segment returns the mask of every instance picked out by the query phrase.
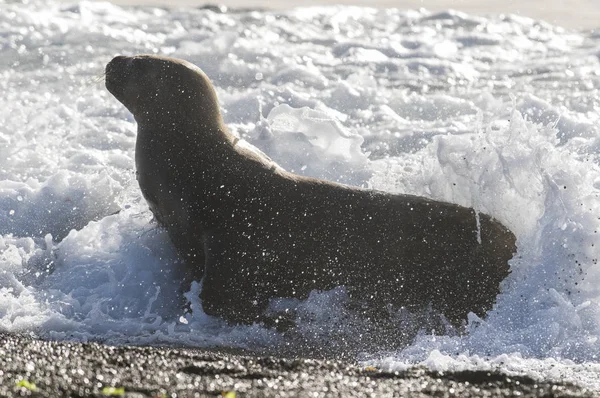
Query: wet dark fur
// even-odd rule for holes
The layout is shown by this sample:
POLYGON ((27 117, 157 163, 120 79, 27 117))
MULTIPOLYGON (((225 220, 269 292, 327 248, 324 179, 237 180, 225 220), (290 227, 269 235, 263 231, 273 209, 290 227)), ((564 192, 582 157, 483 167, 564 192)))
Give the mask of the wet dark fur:
POLYGON ((444 314, 450 322, 458 326, 471 311, 482 317, 494 303, 501 282, 509 273, 508 262, 515 251, 515 237, 507 228, 483 213, 479 215, 481 243, 478 243, 477 220, 472 209, 419 197, 359 189, 296 175, 278 168, 268 159, 235 145, 235 140, 222 121, 215 92, 207 76, 196 67, 184 61, 154 56, 115 57, 106 67, 106 86, 133 114, 139 126, 135 155, 140 187, 156 218, 167 230, 173 243, 197 279, 204 275, 202 298, 205 311, 232 321, 246 323, 259 320, 270 298, 278 297, 305 298, 312 289, 324 290, 345 284, 350 295, 371 308, 406 307, 419 310, 430 305, 444 314))

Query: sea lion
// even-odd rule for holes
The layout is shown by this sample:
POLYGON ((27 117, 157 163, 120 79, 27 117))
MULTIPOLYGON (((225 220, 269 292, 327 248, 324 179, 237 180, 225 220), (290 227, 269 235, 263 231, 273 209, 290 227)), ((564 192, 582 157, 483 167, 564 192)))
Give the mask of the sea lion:
POLYGON ((197 66, 182 60, 150 55, 117 56, 106 65, 106 87, 134 116, 138 124, 135 158, 140 188, 158 222, 165 227, 178 252, 198 278, 203 277, 201 297, 205 312, 238 323, 252 323, 261 319, 271 298, 306 298, 311 291, 345 286, 351 299, 360 301, 367 308, 432 308, 442 313, 453 325, 460 325, 471 311, 482 317, 494 303, 501 282, 509 273, 508 263, 516 249, 514 235, 497 220, 468 208, 415 196, 394 194, 352 187, 290 173, 277 166, 269 159, 240 145, 224 124, 215 91, 207 76, 197 66))

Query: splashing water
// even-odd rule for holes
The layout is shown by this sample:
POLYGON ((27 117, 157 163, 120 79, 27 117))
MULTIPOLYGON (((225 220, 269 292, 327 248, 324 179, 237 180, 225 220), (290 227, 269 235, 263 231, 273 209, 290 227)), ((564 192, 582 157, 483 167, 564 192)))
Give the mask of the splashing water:
MULTIPOLYGON (((34 0, 25 4, 5 3, 0 6, 0 172, 0 331, 29 332, 44 338, 105 342, 111 344, 163 344, 242 347, 258 350, 286 344, 286 336, 258 325, 233 327, 206 315, 198 298, 199 283, 182 289, 176 275, 179 263, 164 231, 157 229, 134 179, 133 160, 136 127, 131 115, 95 81, 114 54, 158 53, 187 59, 199 65, 215 83, 227 123, 238 136, 255 145, 290 171, 361 186, 419 195, 469 206, 495 217, 516 232, 519 248, 496 304, 484 320, 471 316, 465 335, 439 335, 423 329, 407 347, 384 352, 371 348, 357 357, 373 365, 397 370, 418 363, 440 370, 493 369, 571 381, 600 390, 600 275, 599 254, 600 205, 599 64, 600 36, 593 32, 571 32, 542 22, 514 16, 483 18, 452 12, 433 14, 423 11, 377 10, 351 7, 305 8, 285 13, 251 11, 222 13, 206 9, 121 8, 105 3, 82 2, 74 6, 34 0), (181 305, 184 293, 189 307, 181 305)), ((336 289, 295 304, 302 339, 325 346, 329 335, 351 336, 352 330, 334 316, 344 294, 336 289)), ((376 333, 363 324, 365 333, 376 333)))

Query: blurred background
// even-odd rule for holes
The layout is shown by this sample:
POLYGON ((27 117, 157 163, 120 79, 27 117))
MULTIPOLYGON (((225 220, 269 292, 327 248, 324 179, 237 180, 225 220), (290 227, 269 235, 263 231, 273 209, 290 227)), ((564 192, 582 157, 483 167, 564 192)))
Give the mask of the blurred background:
POLYGON ((287 9, 304 6, 332 5, 339 4, 386 8, 416 9, 422 7, 432 11, 454 9, 477 15, 499 14, 510 13, 542 20, 571 29, 588 29, 600 27, 600 0, 457 0, 297 0, 223 0, 216 2, 208 2, 204 0, 111 0, 114 4, 125 5, 149 5, 171 7, 189 6, 194 7, 210 4, 218 4, 230 7, 242 8, 287 9))

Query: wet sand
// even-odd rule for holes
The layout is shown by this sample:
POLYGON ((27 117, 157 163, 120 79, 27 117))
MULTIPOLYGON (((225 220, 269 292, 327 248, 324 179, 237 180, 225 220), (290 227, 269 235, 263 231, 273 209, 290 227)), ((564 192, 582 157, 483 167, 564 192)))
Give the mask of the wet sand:
POLYGON ((592 397, 595 393, 572 385, 549 381, 541 381, 521 376, 509 376, 500 372, 473 371, 440 373, 420 368, 394 373, 334 360, 279 358, 241 355, 236 353, 205 350, 147 347, 115 347, 106 345, 40 341, 28 337, 0 334, 0 397, 30 396, 39 397, 90 397, 115 396, 136 398, 151 397, 299 397, 489 397, 592 397))

